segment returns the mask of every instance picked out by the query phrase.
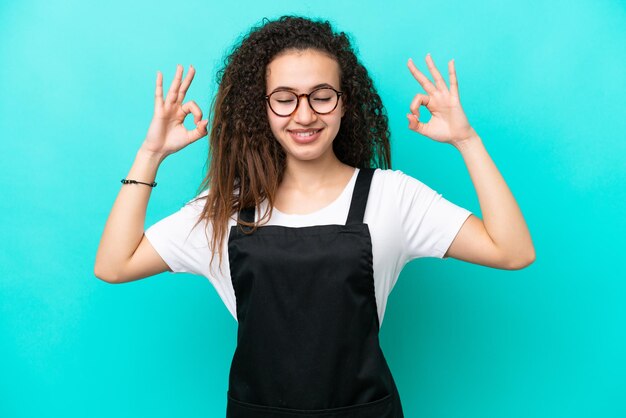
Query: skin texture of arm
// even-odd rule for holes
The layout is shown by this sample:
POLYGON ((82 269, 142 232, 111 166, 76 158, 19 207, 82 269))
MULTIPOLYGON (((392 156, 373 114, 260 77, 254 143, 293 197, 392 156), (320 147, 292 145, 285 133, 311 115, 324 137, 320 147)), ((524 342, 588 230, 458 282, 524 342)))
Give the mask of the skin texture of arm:
POLYGON ((409 70, 428 94, 416 94, 410 106, 411 113, 407 115, 410 129, 436 141, 450 144, 459 150, 467 167, 479 201, 483 219, 471 215, 466 221, 452 243, 445 256, 481 265, 508 270, 521 269, 531 264, 535 259, 535 252, 529 231, 520 209, 508 186, 485 148, 481 139, 470 125, 460 103, 457 79, 453 59, 448 63, 450 86, 449 90, 429 53, 426 57, 426 63, 434 79, 434 84, 416 68, 412 60, 408 62, 409 70), (428 123, 419 122, 419 109, 422 105, 427 107, 432 116, 428 123))
MULTIPOLYGON (((154 275, 170 269, 151 246, 143 234, 147 205, 152 191, 151 187, 140 184, 128 184, 122 186, 114 203, 105 225, 96 256, 94 268, 94 275, 104 281, 111 283, 121 283, 154 275)), ((126 178, 147 182, 153 182, 163 157, 141 150, 137 154, 134 162, 126 178)))
POLYGON ((528 228, 518 205, 506 183, 484 147, 480 138, 476 135, 464 142, 455 144, 463 157, 476 191, 484 220, 472 215, 466 221, 448 250, 447 256, 482 265, 504 269, 520 269, 531 264, 535 258, 534 248, 528 228))

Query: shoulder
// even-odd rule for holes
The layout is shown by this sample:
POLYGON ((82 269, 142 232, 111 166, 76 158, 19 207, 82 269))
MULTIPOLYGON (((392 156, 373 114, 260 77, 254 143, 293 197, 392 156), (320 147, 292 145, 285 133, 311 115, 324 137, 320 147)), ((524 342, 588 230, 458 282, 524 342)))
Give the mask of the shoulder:
POLYGON ((376 168, 374 172, 374 178, 377 179, 392 182, 399 182, 409 180, 418 180, 413 177, 404 173, 402 170, 394 169, 386 169, 376 168))
MULTIPOLYGON (((209 192, 208 189, 199 193, 193 198, 187 201, 179 211, 191 217, 198 217, 203 216, 205 222, 209 220, 203 213, 206 206, 209 192)), ((229 219, 229 224, 234 222, 236 219, 236 213, 233 213, 229 219)))
POLYGON ((187 207, 198 210, 198 209, 201 210, 206 205, 206 201, 208 196, 209 191, 208 189, 199 193, 198 195, 191 199, 186 202, 184 206, 187 207))
POLYGON ((376 169, 372 181, 371 192, 376 194, 391 195, 396 195, 400 192, 406 192, 410 191, 414 193, 429 188, 419 180, 406 174, 402 170, 382 169, 376 169))
POLYGON ((397 222, 407 207, 424 197, 423 191, 428 188, 423 183, 399 170, 383 169, 375 169, 370 188, 368 203, 368 212, 377 218, 385 218, 387 222, 397 222))

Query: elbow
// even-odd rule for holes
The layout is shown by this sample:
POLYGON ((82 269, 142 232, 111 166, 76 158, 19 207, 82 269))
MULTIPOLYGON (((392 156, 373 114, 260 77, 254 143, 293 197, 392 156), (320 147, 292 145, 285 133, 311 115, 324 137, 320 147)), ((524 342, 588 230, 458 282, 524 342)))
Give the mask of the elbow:
POLYGON ((531 247, 530 251, 525 254, 518 255, 515 257, 510 259, 507 264, 506 267, 507 270, 520 270, 529 266, 535 261, 536 257, 534 247, 531 247))
POLYGON ((94 276, 99 279, 107 283, 112 284, 117 284, 118 282, 115 276, 113 275, 109 272, 103 271, 98 265, 94 265, 94 276))

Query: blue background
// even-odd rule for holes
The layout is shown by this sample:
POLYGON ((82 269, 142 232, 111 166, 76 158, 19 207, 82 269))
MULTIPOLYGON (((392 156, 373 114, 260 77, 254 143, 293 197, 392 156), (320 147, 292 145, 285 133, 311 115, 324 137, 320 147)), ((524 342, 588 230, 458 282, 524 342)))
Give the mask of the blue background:
MULTIPOLYGON (((236 39, 263 18, 295 13, 330 19, 337 29, 349 32, 387 107, 391 125, 394 167, 420 179, 450 200, 481 215, 477 199, 461 156, 453 147, 430 140, 408 130, 405 115, 413 95, 422 91, 405 66, 409 56, 425 71, 424 56, 430 51, 440 69, 455 58, 463 107, 520 204, 534 239, 538 260, 520 272, 496 270, 454 260, 422 259, 408 264, 391 296, 381 332, 382 346, 398 384, 407 417, 626 417, 626 287, 624 280, 626 114, 626 7, 622 1, 599 0, 506 2, 501 0, 428 2, 240 1, 230 4, 205 1, 115 1, 3 1, 0 6, 0 272, 0 417, 193 417, 224 416, 229 365, 235 345, 236 324, 206 278, 167 274, 122 285, 109 285, 92 275, 96 250, 108 213, 152 118, 155 71, 161 70, 168 87, 177 64, 194 65, 198 72, 188 94, 207 115, 219 63, 236 39)), ((207 142, 205 138, 168 158, 161 167, 148 209, 146 227, 173 212, 193 196, 205 172, 207 142)))

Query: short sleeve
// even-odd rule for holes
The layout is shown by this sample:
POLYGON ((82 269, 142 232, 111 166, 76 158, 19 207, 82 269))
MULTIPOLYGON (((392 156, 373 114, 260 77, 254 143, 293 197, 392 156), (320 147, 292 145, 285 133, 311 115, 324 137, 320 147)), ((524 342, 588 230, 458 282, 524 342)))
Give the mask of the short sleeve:
POLYGON ((446 252, 467 218, 471 215, 470 211, 453 203, 420 181, 403 173, 399 172, 398 196, 399 200, 398 204, 399 214, 404 242, 404 252, 406 261, 422 257, 428 257, 443 258, 446 252))
MULTIPOLYGON (((174 273, 189 273, 201 275, 205 267, 208 244, 206 236, 210 236, 210 231, 206 231, 206 222, 202 221, 194 227, 203 209, 205 200, 194 198, 185 204, 181 209, 150 226, 144 233, 147 239, 174 273)), ((206 195, 206 191, 198 196, 206 195)))

